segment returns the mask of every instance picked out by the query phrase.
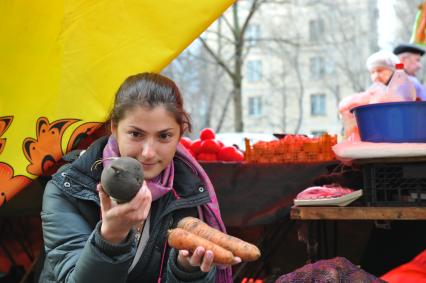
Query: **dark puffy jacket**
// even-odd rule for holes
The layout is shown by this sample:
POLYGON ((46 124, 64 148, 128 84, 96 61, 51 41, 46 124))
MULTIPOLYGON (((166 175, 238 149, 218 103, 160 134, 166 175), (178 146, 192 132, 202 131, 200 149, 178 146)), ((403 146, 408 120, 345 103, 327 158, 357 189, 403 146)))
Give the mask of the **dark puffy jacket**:
POLYGON ((101 164, 95 168, 93 164, 102 158, 102 151, 108 139, 101 138, 90 146, 87 151, 72 163, 63 166, 52 178, 48 183, 45 190, 41 215, 43 227, 43 235, 46 255, 42 272, 39 282, 66 282, 87 283, 100 282, 104 283, 137 282, 157 282, 160 275, 160 266, 163 265, 161 275, 161 282, 214 282, 216 268, 207 273, 199 272, 185 272, 176 265, 176 256, 177 252, 166 245, 166 236, 167 230, 174 227, 180 218, 186 216, 197 216, 197 211, 196 207, 209 201, 209 196, 199 178, 192 173, 181 161, 174 159, 175 171, 174 188, 179 196, 178 200, 171 192, 152 203, 151 212, 150 238, 139 261, 130 273, 128 272, 136 251, 133 231, 123 244, 114 244, 104 241, 100 235, 100 228, 101 224, 99 199, 96 189, 103 168, 101 164))

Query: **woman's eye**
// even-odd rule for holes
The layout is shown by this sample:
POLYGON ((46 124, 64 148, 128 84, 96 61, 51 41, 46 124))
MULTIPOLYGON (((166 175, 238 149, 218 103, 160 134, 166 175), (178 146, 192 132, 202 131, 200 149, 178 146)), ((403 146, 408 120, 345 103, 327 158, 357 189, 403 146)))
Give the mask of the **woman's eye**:
POLYGON ((136 137, 134 138, 139 137, 142 135, 140 133, 135 131, 131 131, 129 134, 133 137, 136 137))
POLYGON ((160 139, 165 140, 169 139, 172 135, 169 133, 162 133, 159 135, 160 139))

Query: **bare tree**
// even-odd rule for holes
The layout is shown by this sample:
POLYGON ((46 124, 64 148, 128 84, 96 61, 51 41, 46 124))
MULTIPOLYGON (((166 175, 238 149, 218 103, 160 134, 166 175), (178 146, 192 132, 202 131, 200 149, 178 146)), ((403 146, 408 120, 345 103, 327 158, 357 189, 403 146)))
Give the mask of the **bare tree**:
POLYGON ((202 49, 196 46, 192 46, 175 59, 163 72, 177 83, 184 98, 186 105, 185 107, 191 116, 192 121, 196 121, 193 125, 193 137, 195 137, 195 133, 198 133, 200 129, 208 125, 208 117, 206 114, 213 111, 211 103, 212 98, 216 95, 207 80, 216 74, 209 71, 210 67, 215 65, 203 59, 202 49), (209 73, 209 77, 205 75, 209 73))
MULTIPOLYGON (((186 59, 192 59, 193 69, 189 68, 185 71, 198 72, 196 86, 188 89, 194 93, 191 101, 195 106, 192 111, 199 114, 196 119, 199 125, 213 127, 218 131, 231 129, 228 121, 234 121, 234 131, 244 131, 242 94, 243 96, 243 67, 246 60, 256 60, 260 58, 265 64, 265 74, 260 82, 244 85, 244 96, 256 95, 262 97, 267 114, 253 117, 246 117, 251 124, 249 128, 255 131, 263 129, 256 125, 297 133, 310 127, 303 121, 311 115, 306 110, 307 94, 332 94, 336 106, 345 94, 357 92, 365 89, 370 81, 365 66, 365 60, 377 47, 377 36, 374 25, 361 25, 359 21, 366 21, 367 16, 374 20, 374 15, 366 15, 365 0, 360 4, 354 0, 331 0, 309 1, 287 0, 283 1, 257 0, 244 1, 240 0, 219 21, 205 32, 198 42, 201 49, 191 53, 186 59), (315 41, 310 38, 311 21, 323 19, 325 29, 315 41), (261 23, 262 35, 257 39, 258 43, 253 49, 248 29, 261 23), (319 69, 311 64, 314 57, 320 57, 322 63, 319 69), (312 72, 319 71, 320 77, 313 76, 312 72), (227 111, 233 105, 235 111, 227 111), (205 99, 199 102, 200 96, 205 99)), ((367 0, 374 7, 377 0, 367 0)), ((330 109, 337 114, 337 106, 330 109)))
MULTIPOLYGON (((281 81, 292 89, 291 93, 296 96, 298 112, 292 111, 292 128, 296 134, 302 129, 303 119, 307 117, 304 107, 304 102, 307 91, 320 91, 310 84, 320 82, 322 86, 321 91, 332 94, 336 108, 342 97, 342 90, 341 85, 345 86, 344 92, 353 93, 365 90, 369 83, 369 77, 365 65, 365 60, 369 54, 377 50, 377 43, 376 22, 372 21, 377 13, 375 0, 369 0, 369 24, 365 25, 359 24, 361 14, 365 14, 365 2, 359 8, 356 1, 341 0, 337 2, 333 0, 313 1, 310 5, 316 12, 316 16, 310 16, 309 26, 303 30, 304 21, 303 16, 304 11, 312 11, 305 5, 300 5, 297 1, 293 1, 280 25, 288 28, 285 37, 279 27, 271 28, 271 36, 261 49, 266 50, 284 62, 283 72, 288 72, 288 81, 281 81)), ((287 92, 285 102, 291 92, 287 92)), ((288 123, 286 119, 285 125, 287 130, 288 123)))
MULTIPOLYGON (((282 101, 283 105, 283 114, 282 127, 283 131, 291 131, 288 129, 287 112, 288 101, 289 95, 296 98, 298 111, 295 118, 291 118, 295 123, 292 132, 298 134, 301 128, 304 116, 304 108, 305 86, 307 82, 304 75, 306 67, 301 59, 301 41, 300 34, 296 33, 291 39, 281 40, 275 40, 274 44, 270 44, 270 52, 274 54, 278 59, 282 60, 282 68, 280 76, 282 79, 282 91, 283 97, 282 101), (286 87, 286 79, 292 80, 291 86, 292 92, 285 91, 286 87)), ((275 39, 279 39, 278 35, 275 39)), ((270 84, 272 80, 268 80, 270 84)), ((293 18, 290 17, 286 19, 293 18)))
POLYGON ((251 0, 248 9, 244 17, 240 11, 240 1, 237 1, 231 8, 232 16, 230 20, 226 15, 222 17, 222 19, 228 29, 228 32, 222 32, 217 36, 221 41, 225 40, 227 45, 229 45, 233 49, 232 52, 226 52, 231 57, 224 57, 224 54, 219 54, 212 45, 213 42, 200 36, 200 40, 203 46, 216 62, 229 77, 232 83, 232 97, 234 109, 234 126, 236 132, 241 132, 244 130, 244 126, 242 104, 242 78, 243 80, 242 68, 244 61, 244 56, 243 52, 246 44, 245 43, 246 39, 245 35, 250 22, 255 14, 267 0, 251 0))
MULTIPOLYGON (((359 25, 361 11, 357 9, 356 3, 349 7, 351 1, 341 1, 340 5, 336 5, 328 0, 323 0, 323 8, 329 10, 333 4, 333 10, 328 13, 329 16, 328 20, 331 28, 325 38, 326 43, 331 50, 333 59, 335 66, 343 77, 350 85, 354 93, 364 91, 370 82, 368 73, 365 63, 368 56, 374 52, 378 51, 377 40, 376 21, 371 21, 372 25, 364 26, 359 25)), ((374 14, 376 14, 376 5, 375 1, 371 1, 370 8, 371 14, 367 16, 374 19, 374 14)), ((335 89, 335 84, 331 84, 331 88, 335 89)))

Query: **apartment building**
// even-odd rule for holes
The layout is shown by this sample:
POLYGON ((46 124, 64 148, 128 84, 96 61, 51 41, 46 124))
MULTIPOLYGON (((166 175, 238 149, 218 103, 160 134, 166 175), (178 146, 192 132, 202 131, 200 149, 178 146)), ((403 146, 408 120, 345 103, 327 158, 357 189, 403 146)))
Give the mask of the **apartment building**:
MULTIPOLYGON (((342 128, 337 108, 338 102, 344 97, 363 90, 371 83, 365 65, 365 60, 372 53, 378 50, 377 41, 377 25, 378 13, 376 0, 292 0, 290 1, 273 1, 265 3, 255 12, 245 33, 244 52, 242 70, 242 94, 244 131, 261 133, 274 132, 298 133, 316 135, 325 132, 340 134, 342 128)), ((220 131, 233 131, 233 108, 230 104, 220 131)), ((253 0, 239 2, 239 13, 242 23, 253 0)), ((206 41, 212 46, 217 46, 217 38, 211 32, 206 41)), ((221 53, 233 52, 233 48, 227 48, 226 43, 222 43, 221 53)), ((224 14, 231 24, 234 13, 231 9, 224 14)), ((219 111, 212 114, 212 125, 220 119, 219 111)), ((223 107, 224 99, 216 102, 218 108, 223 107)), ((217 31, 217 22, 209 29, 217 31)), ((224 78, 221 84, 229 84, 229 80, 224 78)))
MULTIPOLYGON (((282 132, 315 135, 325 132, 340 134, 342 127, 337 108, 338 103, 344 97, 365 90, 371 82, 365 64, 367 57, 378 49, 377 43, 378 39, 377 26, 378 15, 377 0, 283 0, 281 1, 265 1, 253 14, 245 33, 241 61, 241 83, 242 113, 245 132, 262 133, 282 132)), ((188 70, 175 77, 187 96, 186 101, 190 106, 195 127, 195 131, 204 126, 219 128, 221 132, 235 132, 233 96, 235 90, 230 75, 218 64, 214 65, 215 59, 198 43, 199 54, 191 55, 188 60, 202 59, 201 64, 190 64, 196 77, 201 77, 195 92, 193 83, 187 87, 179 79, 188 74, 188 70)), ((203 35, 204 40, 227 67, 231 71, 235 71, 235 38, 228 26, 235 26, 235 11, 232 6, 224 15, 224 19, 216 21, 203 35)), ((248 15, 254 0, 242 0, 238 2, 239 29, 248 15)))

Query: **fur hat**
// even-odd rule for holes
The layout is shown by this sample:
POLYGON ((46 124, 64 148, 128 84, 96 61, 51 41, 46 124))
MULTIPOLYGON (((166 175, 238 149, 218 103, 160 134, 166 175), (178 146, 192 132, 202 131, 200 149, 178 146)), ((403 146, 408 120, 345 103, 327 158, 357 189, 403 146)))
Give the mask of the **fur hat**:
POLYGON ((388 68, 388 69, 395 70, 395 64, 400 63, 400 61, 398 57, 391 52, 386 50, 382 50, 375 53, 374 53, 367 58, 366 65, 367 69, 370 71, 377 67, 381 67, 388 68))
POLYGON ((411 53, 418 54, 421 56, 423 56, 425 54, 425 50, 421 47, 417 45, 411 44, 400 44, 394 48, 393 52, 396 56, 397 55, 404 53, 411 53))

